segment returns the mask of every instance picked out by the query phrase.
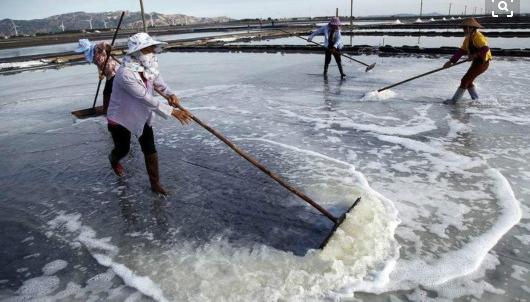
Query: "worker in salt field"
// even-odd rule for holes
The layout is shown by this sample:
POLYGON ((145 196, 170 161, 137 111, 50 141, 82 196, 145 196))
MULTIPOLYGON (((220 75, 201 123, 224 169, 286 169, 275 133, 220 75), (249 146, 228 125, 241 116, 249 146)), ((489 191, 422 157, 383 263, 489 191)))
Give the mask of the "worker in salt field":
POLYGON ((483 26, 474 18, 468 18, 463 21, 461 25, 463 28, 465 35, 464 41, 461 47, 452 57, 449 61, 444 64, 444 68, 447 68, 458 62, 458 61, 463 55, 467 54, 472 63, 469 69, 462 79, 459 87, 451 99, 444 101, 445 104, 456 104, 463 96, 467 90, 473 100, 478 100, 479 96, 474 85, 474 80, 488 69, 489 63, 492 59, 492 54, 486 38, 478 29, 483 28, 483 26))
POLYGON ((325 57, 324 72, 322 73, 327 77, 328 67, 331 61, 332 54, 337 64, 342 78, 346 76, 343 70, 341 62, 341 51, 343 44, 341 33, 341 23, 338 17, 332 17, 330 21, 327 25, 321 27, 315 31, 311 33, 307 40, 311 41, 317 35, 324 35, 324 45, 326 48, 325 57))
POLYGON ((159 72, 159 66, 156 54, 161 52, 162 46, 168 43, 155 40, 146 33, 141 32, 129 37, 127 55, 123 58, 122 66, 116 74, 113 86, 113 91, 107 114, 108 127, 114 142, 114 148, 109 156, 111 167, 118 176, 122 176, 125 170, 119 161, 129 153, 131 133, 138 137, 145 161, 146 168, 152 191, 161 194, 168 194, 160 182, 157 151, 155 147, 153 130, 152 126, 156 115, 166 118, 175 117, 184 125, 191 122, 191 116, 188 111, 176 109, 179 99, 170 89, 164 81, 159 72), (167 99, 168 104, 154 98, 155 91, 167 99))
POLYGON ((101 80, 106 77, 106 80, 103 92, 103 106, 106 113, 109 105, 114 77, 120 66, 118 61, 114 57, 110 56, 107 62, 106 66, 104 66, 108 55, 110 55, 111 49, 111 45, 105 41, 97 43, 92 42, 87 39, 80 39, 78 47, 75 51, 79 53, 84 53, 86 61, 90 63, 94 63, 98 68, 100 81, 101 80))

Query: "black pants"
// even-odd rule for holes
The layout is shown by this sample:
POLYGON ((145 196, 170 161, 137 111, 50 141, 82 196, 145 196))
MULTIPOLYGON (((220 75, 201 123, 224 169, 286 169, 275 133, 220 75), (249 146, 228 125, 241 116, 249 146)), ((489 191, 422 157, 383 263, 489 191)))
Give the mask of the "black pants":
POLYGON ((327 73, 328 67, 331 61, 331 56, 333 55, 338 66, 340 73, 343 74, 343 71, 341 63, 341 55, 339 50, 337 50, 334 52, 328 49, 326 49, 325 56, 325 60, 324 73, 327 73))
POLYGON ((114 76, 110 78, 109 78, 106 80, 103 92, 103 104, 105 111, 106 112, 108 108, 112 91, 114 76))
MULTIPOLYGON (((112 136, 114 143, 114 148, 111 153, 112 159, 115 163, 127 155, 130 149, 130 144, 131 134, 129 130, 122 126, 118 124, 114 125, 108 124, 108 129, 112 136)), ((142 134, 139 138, 139 142, 144 155, 150 155, 156 153, 156 148, 154 142, 154 136, 152 128, 145 123, 142 134)))

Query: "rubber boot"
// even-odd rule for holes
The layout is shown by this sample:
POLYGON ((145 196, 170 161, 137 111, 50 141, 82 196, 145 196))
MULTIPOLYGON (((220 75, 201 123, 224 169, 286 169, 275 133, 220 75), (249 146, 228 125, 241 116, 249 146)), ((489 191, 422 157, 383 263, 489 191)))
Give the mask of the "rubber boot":
POLYGON ((343 71, 342 63, 341 65, 339 62, 338 67, 339 70, 341 75, 341 79, 343 79, 347 76, 346 75, 343 71))
POLYGON ((159 194, 166 195, 167 195, 167 193, 165 189, 161 186, 160 181, 159 173, 158 158, 157 153, 155 153, 148 155, 144 155, 146 168, 151 186, 152 191, 159 194))
POLYGON ((116 159, 112 152, 109 155, 109 160, 112 168, 115 174, 120 177, 124 176, 125 173, 124 170, 123 166, 119 163, 119 159, 116 159))
POLYGON ((468 91, 473 101, 474 100, 478 100, 479 98, 479 96, 476 90, 475 86, 468 88, 468 91))
POLYGON ((459 88, 458 88, 455 93, 453 97, 452 98, 447 100, 443 102, 445 104, 452 105, 456 104, 459 100, 461 100, 466 90, 467 89, 459 88))

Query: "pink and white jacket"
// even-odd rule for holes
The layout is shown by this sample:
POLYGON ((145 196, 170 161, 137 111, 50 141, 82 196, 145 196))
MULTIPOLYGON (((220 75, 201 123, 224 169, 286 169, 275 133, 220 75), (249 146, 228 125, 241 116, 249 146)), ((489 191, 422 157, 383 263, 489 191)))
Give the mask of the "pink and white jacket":
POLYGON ((121 125, 128 129, 131 133, 137 136, 141 136, 143 129, 145 123, 151 126, 157 114, 167 119, 172 115, 173 107, 167 104, 164 100, 156 99, 154 96, 155 89, 163 95, 168 97, 174 93, 170 89, 164 81, 162 77, 159 75, 151 81, 144 81, 138 72, 125 67, 118 69, 114 79, 112 94, 106 118, 110 121, 121 125))

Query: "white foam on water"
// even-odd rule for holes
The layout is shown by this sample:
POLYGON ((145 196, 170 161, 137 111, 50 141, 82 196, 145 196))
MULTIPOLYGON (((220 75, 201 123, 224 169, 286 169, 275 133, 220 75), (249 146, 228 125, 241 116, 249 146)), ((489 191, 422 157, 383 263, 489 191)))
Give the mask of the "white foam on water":
POLYGON ((481 99, 475 100, 469 100, 469 105, 478 108, 493 108, 500 107, 501 105, 497 97, 493 96, 488 96, 484 97, 479 98, 481 99))
POLYGON ((451 116, 447 116, 446 119, 447 122, 449 127, 449 133, 448 131, 447 137, 452 138, 456 138, 460 135, 462 134, 471 132, 472 128, 470 126, 450 117, 451 116))
MULTIPOLYGON (((474 271, 478 279, 485 275, 485 269, 493 269, 498 262, 487 260, 487 253, 494 245, 514 224, 512 219, 504 220, 505 216, 513 218, 509 211, 502 212, 492 227, 477 235, 472 235, 464 240, 464 246, 460 251, 460 241, 453 246, 449 243, 432 243, 435 249, 450 249, 440 254, 440 260, 422 256, 423 245, 432 244, 420 242, 423 238, 412 232, 418 230, 427 230, 434 235, 433 240, 444 239, 451 240, 448 230, 454 227, 460 232, 471 226, 465 222, 466 217, 482 204, 480 199, 487 200, 491 198, 487 191, 487 186, 468 188, 453 199, 449 182, 445 187, 442 183, 439 188, 430 189, 428 184, 422 185, 418 191, 410 192, 410 202, 419 201, 427 203, 427 207, 410 207, 410 213, 400 213, 410 228, 398 232, 399 236, 415 243, 419 253, 411 255, 410 263, 401 259, 394 262, 389 258, 373 277, 374 282, 370 283, 370 277, 364 277, 362 281, 355 280, 352 287, 344 287, 343 294, 358 291, 379 293, 422 286, 440 290, 440 294, 448 300, 466 295, 480 296, 484 292, 503 293, 486 282, 469 280, 456 280, 465 276, 474 276, 474 271), (422 217, 440 219, 435 221, 422 222, 409 219, 408 215, 414 216, 419 210, 422 217), (395 272, 419 275, 416 280, 400 280, 395 272), (444 197, 448 199, 430 200, 432 190, 444 197), (458 198, 465 198, 468 193, 470 203, 460 204, 458 198), (455 287, 439 287, 454 281, 455 287), (461 283, 467 290, 458 291, 461 283), (435 203, 443 200, 445 207, 435 203), (456 263, 450 262, 455 256, 456 263), (430 275, 434 270, 439 272, 430 275), (478 270, 481 265, 485 268, 478 270)), ((498 181, 498 177, 492 177, 489 169, 485 175, 480 171, 488 164, 479 156, 462 155, 448 149, 443 140, 425 138, 418 140, 400 136, 412 136, 436 129, 436 123, 426 114, 415 117, 414 122, 398 121, 398 125, 387 126, 373 123, 377 116, 368 117, 369 122, 362 123, 349 121, 342 112, 331 112, 299 111, 289 106, 283 106, 277 109, 287 117, 296 118, 304 122, 315 123, 316 130, 333 130, 337 124, 340 130, 351 128, 371 132, 379 139, 416 152, 418 155, 410 155, 416 159, 402 163, 398 160, 405 172, 416 174, 415 165, 434 166, 434 172, 425 171, 431 181, 447 181, 443 173, 454 173, 465 178, 478 176, 491 180, 495 183, 495 197, 500 208, 519 207, 513 200, 507 199, 499 191, 509 188, 509 184, 498 181)), ((455 138, 462 134, 471 132, 473 126, 446 117, 449 127, 449 137, 455 138)), ((246 138, 241 140, 260 141, 306 155, 322 157, 319 153, 275 142, 269 139, 246 138)), ((421 184, 426 180, 413 175, 408 177, 409 183, 404 183, 398 195, 407 195, 401 190, 411 184, 421 184)), ((395 147, 385 148, 371 150, 381 159, 385 158, 384 152, 395 147)), ((328 160, 339 164, 344 162, 331 157, 324 156, 328 160)), ((344 297, 341 293, 334 297, 344 297)), ((342 233, 338 230, 337 237, 342 233)), ((384 119, 390 122, 394 119, 384 119)), ((392 150, 386 155, 392 155, 392 150)))
POLYGON ((102 265, 110 268, 129 285, 158 301, 265 301, 286 299, 292 301, 319 301, 325 298, 337 299, 343 296, 352 294, 356 287, 361 287, 364 282, 363 278, 368 278, 369 282, 387 282, 387 275, 398 256, 398 246, 392 235, 398 222, 394 216, 395 212, 388 213, 385 205, 369 194, 363 194, 363 200, 347 218, 323 251, 313 251, 302 257, 259 245, 249 248, 235 248, 220 238, 200 247, 185 244, 175 246, 167 250, 149 250, 150 259, 167 259, 157 262, 145 261, 143 252, 128 265, 118 263, 109 255, 93 253, 93 257, 102 265), (139 276, 138 271, 145 275, 154 274, 149 277, 139 276))
POLYGON ((495 114, 485 114, 481 113, 483 114, 477 114, 477 116, 487 121, 496 121, 509 122, 518 125, 530 125, 530 118, 526 117, 520 117, 512 115, 498 113, 494 115, 495 114))
POLYGON ((400 145, 417 152, 429 159, 433 164, 441 170, 445 168, 452 168, 460 170, 463 169, 469 169, 483 165, 483 161, 479 159, 467 157, 444 149, 438 146, 434 146, 426 143, 407 138, 392 136, 378 135, 377 138, 382 141, 400 145))
POLYGON ((227 37, 225 38, 218 38, 210 40, 212 42, 233 42, 239 39, 239 37, 227 37))
POLYGON ((66 261, 62 260, 59 259, 51 262, 45 265, 42 269, 44 275, 53 275, 59 271, 62 270, 67 267, 68 263, 66 261))
POLYGON ((504 235, 515 225, 519 222, 522 214, 518 200, 515 197, 512 188, 506 179, 498 170, 490 168, 485 173, 493 180, 493 188, 500 211, 500 215, 489 230, 472 239, 470 242, 458 249, 440 255, 435 259, 415 259, 411 260, 403 259, 399 259, 394 270, 391 274, 389 283, 383 287, 373 291, 378 293, 395 290, 412 289, 420 285, 431 287, 435 287, 449 281, 459 277, 465 276, 474 272, 478 269, 488 253, 504 235))
POLYGON ((52 293, 58 289, 60 281, 59 277, 53 276, 41 276, 26 280, 20 288, 16 292, 16 294, 29 299, 38 297, 45 296, 52 293))
POLYGON ((73 234, 74 240, 81 242, 101 265, 111 268, 128 285, 137 289, 145 295, 159 301, 268 301, 285 299, 291 301, 318 301, 350 296, 358 289, 388 282, 388 277, 399 256, 399 246, 393 234, 399 223, 397 211, 392 202, 370 188, 366 179, 349 163, 313 151, 263 139, 259 142, 277 146, 295 153, 340 165, 344 170, 351 171, 347 181, 352 201, 360 195, 363 199, 347 216, 324 250, 312 250, 302 257, 260 245, 249 247, 233 247, 221 237, 198 247, 193 244, 181 243, 171 248, 138 252, 136 257, 126 257, 131 262, 119 263, 116 259, 119 252, 117 247, 111 245, 106 238, 99 239, 91 228, 82 224, 78 214, 61 213, 48 224, 54 230, 64 230, 73 234), (150 254, 150 258, 158 261, 145 261, 145 254, 150 254))
POLYGON ((528 245, 526 246, 530 245, 530 235, 515 235, 514 237, 520 241, 523 245, 528 245))
POLYGON ((382 101, 394 98, 398 95, 394 91, 390 90, 385 90, 380 92, 376 91, 372 91, 365 94, 361 99, 361 101, 382 101))
POLYGON ((361 287, 366 277, 371 282, 385 282, 393 264, 398 256, 398 248, 393 235, 397 223, 395 218, 389 217, 384 204, 368 194, 362 196, 363 200, 348 216, 324 250, 320 251, 313 250, 303 257, 296 256, 261 245, 257 245, 251 248, 234 248, 220 238, 198 248, 185 245, 178 245, 166 251, 155 252, 152 256, 158 258, 162 254, 167 259, 153 267, 153 263, 146 263, 140 259, 133 265, 137 270, 144 271, 157 270, 157 275, 152 277, 164 289, 164 293, 173 300, 180 301, 320 301, 328 299, 337 300, 341 297, 352 296, 357 287, 361 287))
POLYGON ((34 60, 32 61, 17 62, 7 63, 0 63, 0 70, 10 68, 24 68, 42 65, 46 64, 48 63, 40 61, 34 60))
POLYGON ((139 276, 123 264, 117 263, 113 261, 111 257, 101 254, 91 254, 97 260, 99 264, 111 268, 117 275, 121 277, 125 284, 139 290, 141 293, 158 301, 164 302, 169 300, 164 297, 164 295, 158 285, 153 282, 149 277, 139 276))
MULTIPOLYGON (((386 217, 386 210, 381 202, 364 195, 363 200, 347 218, 324 250, 320 251, 315 250, 302 257, 260 245, 249 248, 234 248, 220 238, 198 248, 184 245, 179 245, 161 253, 168 259, 159 263, 155 269, 158 273, 152 278, 164 288, 164 293, 173 300, 180 301, 320 301, 324 299, 335 300, 345 296, 351 296, 357 286, 366 278, 383 282, 388 278, 380 275, 387 273, 387 263, 396 258, 397 249, 392 235, 395 227, 394 220, 386 217)), ((148 271, 153 269, 152 264, 139 259, 133 266, 140 271, 148 271)), ((154 257, 161 256, 155 252, 154 257)))
POLYGON ((512 265, 512 269, 514 270, 511 275, 511 277, 522 282, 527 282, 528 280, 523 277, 523 275, 528 274, 530 270, 524 267, 517 265, 512 265))
POLYGON ((411 293, 406 296, 411 300, 416 301, 428 302, 455 301, 465 297, 474 297, 480 300, 485 292, 502 295, 506 292, 497 288, 482 279, 487 270, 493 270, 500 262, 494 255, 488 254, 484 260, 480 268, 476 271, 462 278, 457 278, 435 287, 425 286, 425 290, 418 288, 411 293), (437 296, 432 298, 427 295, 426 290, 435 291, 437 296))
POLYGON ((387 135, 412 136, 437 129, 435 121, 427 117, 427 113, 430 105, 423 108, 414 108, 420 114, 414 117, 410 120, 401 122, 399 126, 389 126, 367 123, 357 123, 352 120, 350 121, 332 121, 344 128, 353 128, 359 130, 372 132, 387 135))
MULTIPOLYGON (((342 113, 338 116, 328 117, 309 117, 293 111, 285 109, 279 109, 279 111, 287 117, 294 118, 307 122, 314 122, 316 130, 325 129, 330 131, 331 125, 338 125, 342 128, 352 128, 357 130, 366 131, 387 135, 412 136, 437 129, 435 121, 426 116, 431 105, 427 106, 415 108, 415 110, 419 114, 407 121, 402 121, 399 126, 389 125, 384 125, 372 123, 357 123, 352 117, 342 113)), ((388 117, 383 117, 380 119, 394 122, 394 120, 388 117)), ((361 112, 360 115, 370 115, 365 113, 361 112)))
MULTIPOLYGON (((136 295, 142 297, 141 293, 132 289, 127 288, 123 285, 114 285, 113 280, 116 275, 110 268, 107 271, 96 275, 87 280, 84 287, 70 280, 62 280, 57 276, 48 276, 46 275, 26 280, 13 296, 2 300, 2 302, 42 301, 100 301, 103 299, 106 301, 124 301, 127 297, 136 295), (64 282, 65 286, 61 286, 64 282)), ((61 266, 56 260, 52 264, 48 264, 43 267, 43 272, 52 266, 56 267, 61 266)))
POLYGON ((81 214, 68 214, 60 211, 59 215, 48 223, 49 227, 55 232, 65 229, 68 233, 75 234, 71 246, 75 247, 84 246, 101 265, 111 268, 117 275, 121 277, 124 283, 140 291, 141 293, 158 301, 168 301, 159 288, 149 277, 139 276, 125 266, 112 260, 119 252, 119 248, 110 243, 111 238, 97 238, 96 232, 90 227, 82 224, 81 218, 81 214))

